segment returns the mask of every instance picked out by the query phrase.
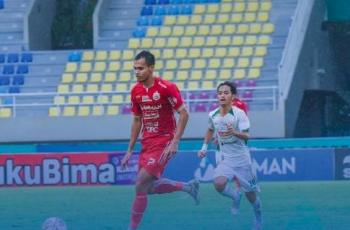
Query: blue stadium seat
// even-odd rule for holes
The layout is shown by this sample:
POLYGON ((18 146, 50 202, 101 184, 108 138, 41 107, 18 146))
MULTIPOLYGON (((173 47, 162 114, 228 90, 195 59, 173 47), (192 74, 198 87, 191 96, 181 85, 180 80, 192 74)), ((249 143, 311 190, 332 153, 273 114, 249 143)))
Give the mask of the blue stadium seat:
POLYGON ((4 54, 0 54, 0 63, 4 63, 5 61, 5 55, 4 54))
POLYGON ((183 2, 183 0, 170 0, 170 4, 182 4, 183 2))
POLYGON ((162 24, 162 18, 158 16, 157 16, 153 18, 152 17, 151 25, 154 26, 161 26, 162 24))
POLYGON ((141 13, 142 16, 152 15, 153 13, 153 8, 150 6, 146 6, 142 8, 141 13))
POLYGON ((21 58, 21 62, 32 62, 33 60, 33 55, 30 53, 22 53, 21 58))
POLYGON ((152 5, 156 4, 156 0, 145 0, 144 4, 147 5, 152 5))
POLYGON ((168 15, 178 15, 180 12, 180 10, 178 6, 174 5, 172 6, 168 9, 168 15))
POLYGON ((14 66, 12 65, 5 65, 3 68, 3 69, 2 73, 5 74, 14 74, 15 70, 14 71, 14 66))
POLYGON ((10 63, 17 63, 19 60, 19 55, 16 53, 11 53, 9 54, 8 54, 7 58, 7 62, 10 63))
POLYGON ((166 8, 162 6, 160 6, 155 9, 155 13, 154 14, 159 16, 166 15, 166 8))
POLYGON ((0 76, 0 85, 2 86, 9 85, 10 84, 10 80, 9 76, 0 76))
POLYGON ((144 29, 140 27, 136 28, 133 32, 133 37, 140 38, 146 37, 145 36, 146 34, 145 29, 144 29))
POLYGON ((188 5, 184 6, 183 6, 181 10, 181 14, 185 14, 188 15, 192 14, 192 7, 188 5))
POLYGON ((169 4, 170 3, 169 0, 158 0, 158 4, 169 4))
POLYGON ((19 65, 16 72, 18 74, 27 74, 29 71, 28 65, 19 65))
POLYGON ((17 75, 13 77, 12 81, 12 85, 23 85, 24 83, 24 76, 22 75, 17 75))
POLYGON ((14 93, 20 93, 20 88, 17 86, 11 86, 9 89, 9 93, 13 94, 14 93))
POLYGON ((3 9, 4 8, 4 4, 3 0, 0 0, 0 9, 3 9))
POLYGON ((69 62, 77 62, 81 61, 81 55, 80 53, 75 51, 75 52, 70 53, 68 57, 69 62))
POLYGON ((143 16, 137 20, 137 25, 140 26, 148 26, 149 25, 149 21, 147 17, 143 16))

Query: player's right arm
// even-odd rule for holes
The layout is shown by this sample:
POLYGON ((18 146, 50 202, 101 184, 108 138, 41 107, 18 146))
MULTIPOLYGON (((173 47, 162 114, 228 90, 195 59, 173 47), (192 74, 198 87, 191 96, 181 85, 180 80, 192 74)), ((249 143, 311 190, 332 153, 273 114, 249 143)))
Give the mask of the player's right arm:
POLYGON ((198 151, 198 157, 202 158, 206 157, 206 153, 208 145, 210 141, 213 137, 214 134, 214 130, 210 129, 208 129, 205 135, 203 143, 201 150, 198 151))
POLYGON ((127 165, 129 160, 132 155, 133 149, 138 137, 141 130, 142 125, 141 116, 138 116, 134 115, 133 118, 131 129, 131 134, 129 143, 128 148, 121 162, 122 167, 128 166, 127 165))

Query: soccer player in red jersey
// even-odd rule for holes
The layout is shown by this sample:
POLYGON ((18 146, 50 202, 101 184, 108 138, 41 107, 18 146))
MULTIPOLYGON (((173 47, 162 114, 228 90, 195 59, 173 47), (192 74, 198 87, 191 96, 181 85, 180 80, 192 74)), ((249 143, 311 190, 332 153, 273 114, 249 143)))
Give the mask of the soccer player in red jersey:
POLYGON ((131 96, 133 119, 131 129, 131 135, 127 151, 121 163, 125 168, 132 154, 135 143, 141 131, 142 134, 141 141, 142 148, 139 157, 139 170, 137 175, 135 187, 136 193, 131 212, 131 218, 128 230, 136 230, 141 220, 144 212, 147 206, 148 194, 160 194, 178 191, 184 191, 191 195, 197 204, 199 203, 198 195, 199 185, 198 181, 194 180, 187 183, 175 181, 161 177, 167 163, 178 150, 178 144, 186 126, 189 116, 180 93, 176 85, 153 75, 155 62, 154 55, 147 51, 142 51, 134 58, 134 69, 136 74, 137 84, 131 89, 131 96), (177 124, 174 115, 174 111, 178 111, 179 117, 177 124))
POLYGON ((233 100, 232 105, 237 107, 242 110, 247 114, 248 112, 248 105, 240 99, 237 97, 236 96, 233 100))

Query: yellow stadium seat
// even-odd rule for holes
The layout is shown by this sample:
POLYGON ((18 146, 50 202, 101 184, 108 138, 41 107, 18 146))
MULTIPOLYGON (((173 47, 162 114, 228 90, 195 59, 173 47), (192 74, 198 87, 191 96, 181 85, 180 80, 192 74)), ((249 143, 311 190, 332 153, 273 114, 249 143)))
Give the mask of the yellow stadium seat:
POLYGON ((179 68, 182 69, 188 69, 192 68, 192 60, 188 59, 183 59, 179 61, 181 62, 180 63, 179 68))
POLYGON ((159 59, 161 57, 161 53, 160 49, 150 49, 150 52, 154 55, 156 59, 159 59))
POLYGON ((217 17, 217 19, 216 23, 223 24, 229 23, 230 19, 230 14, 221 14, 221 15, 217 17))
POLYGON ((169 70, 173 70, 177 68, 177 60, 170 59, 172 60, 167 60, 165 66, 165 68, 169 70))
POLYGON ((50 107, 49 110, 49 116, 51 117, 55 117, 60 116, 60 111, 59 107, 50 107))
POLYGON ((194 68, 197 69, 202 69, 206 67, 207 65, 206 59, 198 59, 194 60, 194 68))
POLYGON ((202 71, 200 70, 192 70, 190 74, 190 79, 193 80, 201 80, 202 78, 202 71))
POLYGON ((104 115, 104 107, 99 105, 96 105, 92 107, 92 115, 95 116, 99 116, 104 115))
POLYGON ((184 32, 184 26, 174 26, 172 30, 172 36, 183 36, 184 32))
POLYGON ((180 48, 176 49, 175 53, 176 57, 177 58, 181 58, 179 59, 184 58, 187 56, 187 49, 180 48))
POLYGON ((220 12, 223 13, 228 13, 232 11, 232 3, 222 3, 220 8, 220 12))
POLYGON ((233 36, 232 43, 232 45, 239 46, 243 45, 244 43, 244 37, 242 36, 233 36))
POLYGON ((80 100, 79 96, 75 95, 71 96, 68 96, 68 104, 79 104, 80 102, 80 100))
MULTIPOLYGON (((100 104, 104 104, 109 103, 109 99, 108 95, 98 95, 97 98, 97 103, 100 104)), ((107 91, 111 91, 113 90, 109 90, 107 91)))
POLYGON ((120 62, 118 61, 114 61, 109 63, 108 71, 118 71, 120 68, 120 62))
POLYGON ((193 25, 198 25, 202 23, 202 15, 192 15, 190 19, 190 23, 188 24, 193 25))
POLYGON ((209 4, 207 7, 206 12, 210 14, 215 14, 219 12, 219 5, 217 4, 209 4))
POLYGON ((88 77, 87 73, 77 73, 75 78, 75 82, 79 83, 83 83, 88 81, 88 77))
POLYGON ((95 62, 94 65, 94 71, 97 72, 104 72, 106 69, 106 62, 95 62))
POLYGON ((155 37, 159 35, 159 28, 157 27, 148 27, 147 32, 147 37, 155 37))
POLYGON ((205 89, 213 89, 214 88, 214 84, 213 81, 206 80, 202 82, 202 87, 200 88, 205 89))
POLYGON ((180 39, 180 43, 179 46, 182 47, 190 47, 192 44, 192 37, 183 37, 180 39))
POLYGON ((83 61, 90 61, 94 60, 95 57, 93 56, 95 56, 94 51, 85 51, 84 53, 83 51, 82 60, 83 61))
POLYGON ((76 114, 76 108, 73 106, 66 106, 64 107, 63 108, 63 114, 61 115, 66 116, 75 116, 76 114))
POLYGON ((72 85, 72 92, 76 93, 80 93, 84 91, 84 85, 82 84, 76 84, 72 85))
POLYGON ((173 59, 174 57, 174 49, 164 49, 162 53, 162 58, 165 59, 173 59))
POLYGON ((242 68, 247 68, 249 65, 249 58, 241 58, 243 57, 239 58, 237 63, 237 67, 242 68))
POLYGON ((118 115, 119 113, 119 107, 115 105, 109 105, 107 108, 107 115, 113 116, 114 115, 118 115))
POLYGON ((260 68, 263 66, 264 62, 263 63, 263 58, 259 57, 254 57, 256 58, 253 58, 251 63, 251 67, 260 68))
POLYGON ((160 59, 161 60, 158 59, 155 64, 157 70, 158 69, 163 69, 164 65, 164 61, 160 59))
POLYGON ((268 45, 270 42, 270 37, 266 35, 263 35, 258 38, 258 42, 256 42, 260 45, 268 45))
POLYGON ((257 21, 262 22, 267 22, 269 19, 269 13, 267 12, 259 12, 257 16, 257 21))
POLYGON ((238 23, 242 22, 243 16, 242 18, 242 14, 238 13, 235 13, 231 15, 231 19, 230 22, 233 23, 238 23))
POLYGON ((198 27, 197 34, 198 35, 207 36, 210 32, 210 26, 208 25, 201 25, 198 27))
POLYGON ((249 26, 246 24, 239 24, 237 28, 237 31, 235 31, 239 34, 244 34, 248 33, 249 30, 249 26))
POLYGON ((119 92, 123 92, 128 90, 128 85, 125 83, 116 83, 115 90, 119 92))
POLYGON ((86 91, 89 92, 98 92, 99 90, 99 85, 97 84, 87 84, 86 87, 86 91))
POLYGON ((179 81, 183 81, 188 79, 189 78, 188 73, 187 71, 178 71, 177 74, 177 76, 176 80, 179 81))
POLYGON ((201 51, 201 49, 199 48, 191 48, 190 50, 189 48, 188 57, 191 58, 196 58, 200 57, 201 51))
POLYGON ((213 69, 218 68, 221 66, 221 63, 219 58, 211 58, 213 59, 209 59, 208 67, 213 69))
POLYGON ((243 47, 241 50, 241 56, 246 57, 252 56, 253 54, 253 47, 243 47))
POLYGON ((172 48, 173 48, 177 47, 179 42, 179 38, 177 37, 169 37, 167 40, 167 45, 165 46, 172 48))
POLYGON ((194 90, 199 88, 199 82, 197 81, 188 81, 187 84, 187 89, 194 90))
POLYGON ((190 19, 189 16, 185 15, 179 15, 177 18, 177 24, 180 25, 184 25, 188 24, 190 20, 188 19, 190 19))
POLYGON ((197 47, 201 47, 205 45, 206 37, 204 36, 199 36, 201 37, 197 37, 193 38, 195 39, 195 42, 193 42, 192 46, 197 47))
POLYGON ((104 81, 107 82, 115 82, 117 80, 117 76, 115 72, 108 72, 104 74, 106 75, 105 76, 104 81))
POLYGON ((121 52, 118 50, 113 50, 109 52, 109 60, 112 61, 119 60, 121 55, 121 52))
POLYGON ((124 72, 126 70, 133 70, 133 62, 129 61, 124 61, 123 64, 123 68, 124 72))
POLYGON ((90 107, 88 106, 79 106, 78 109, 78 114, 76 115, 81 116, 88 116, 90 113, 90 107))
POLYGON ((107 51, 97 51, 95 57, 96 55, 95 60, 99 61, 103 61, 107 60, 108 56, 108 55, 107 51))
POLYGON ((66 65, 65 72, 70 73, 76 72, 78 69, 77 63, 67 63, 66 65))
POLYGON ((131 81, 131 73, 129 72, 124 72, 120 74, 119 77, 119 81, 123 82, 127 82, 131 81))
POLYGON ((249 68, 248 76, 246 76, 250 79, 254 79, 259 77, 260 75, 260 69, 255 68, 251 68, 250 70, 249 68))
POLYGON ((80 65, 79 71, 82 72, 90 72, 92 70, 92 66, 91 62, 82 62, 80 65))
MULTIPOLYGON (((224 48, 220 47, 215 49, 215 53, 214 55, 215 57, 219 57, 221 58, 226 56, 227 48, 224 48)), ((221 42, 218 43, 220 44, 218 45, 223 46, 223 43, 221 42)))
POLYGON ((179 89, 179 90, 183 90, 185 87, 184 86, 184 82, 181 82, 178 81, 174 82, 177 86, 179 89))
POLYGON ((184 36, 193 36, 197 34, 197 28, 196 26, 188 25, 189 26, 185 26, 185 29, 184 36))
POLYGON ((83 104, 93 104, 94 102, 94 96, 90 95, 86 95, 82 97, 81 102, 83 104))
POLYGON ((236 79, 241 79, 245 78, 246 72, 245 74, 245 69, 235 69, 234 71, 233 78, 236 79))
POLYGON ((216 21, 216 15, 214 14, 208 14, 204 16, 203 23, 206 24, 214 24, 216 21))
POLYGON ((65 104, 65 97, 63 96, 55 96, 54 99, 54 104, 59 105, 65 104))
POLYGON ((68 93, 70 91, 69 87, 70 89, 69 85, 63 84, 62 84, 58 86, 58 91, 57 89, 58 93, 68 93))
POLYGON ((153 46, 153 42, 152 38, 143 38, 141 41, 141 47, 139 48, 151 48, 153 46))
POLYGON ((164 20, 164 25, 168 25, 167 26, 176 24, 176 16, 166 16, 164 20))
MULTIPOLYGON (((111 84, 102 84, 101 86, 101 90, 99 91, 105 92, 109 92, 113 91, 113 85, 111 84)), ((108 98, 107 95, 106 97, 108 98)), ((99 98, 98 99, 99 101, 99 98)), ((108 100, 107 101, 108 103, 108 100)))
POLYGON ((252 34, 258 34, 260 33, 262 28, 261 29, 261 24, 259 23, 252 23, 254 24, 250 24, 249 29, 249 33, 252 34))
POLYGON ((127 103, 130 103, 131 101, 131 95, 129 94, 128 93, 125 97, 124 101, 127 103))
POLYGON ((216 36, 210 36, 206 38, 206 43, 204 44, 208 47, 215 46, 218 44, 218 37, 216 36))
POLYGON ((248 2, 247 7, 247 11, 252 12, 256 12, 259 8, 259 2, 248 2))
POLYGON ((102 81, 102 74, 100 73, 92 73, 90 76, 90 80, 88 81, 92 82, 97 83, 102 81))
POLYGON ((223 32, 223 26, 221 25, 213 25, 211 26, 211 30, 210 34, 213 35, 221 35, 223 32))
POLYGON ((111 99, 111 103, 116 104, 121 104, 123 101, 123 95, 119 94, 117 95, 112 95, 111 99))
POLYGON ((196 6, 195 4, 194 10, 194 14, 202 14, 206 12, 206 5, 204 4, 197 4, 196 6))
POLYGON ((217 79, 218 75, 217 76, 217 71, 215 70, 208 70, 205 72, 205 76, 204 76, 206 80, 213 80, 217 79))
POLYGON ((221 71, 220 69, 219 75, 219 79, 224 80, 229 80, 233 77, 232 76, 231 70, 227 69, 222 69, 221 71))
POLYGON ((256 14, 254 13, 245 13, 244 16, 244 22, 249 22, 247 23, 255 22, 256 20, 256 14))
POLYGON ((233 68, 235 65, 235 59, 233 58, 225 58, 223 59, 223 63, 222 67, 225 68, 233 68))
POLYGON ((166 43, 166 39, 165 38, 161 38, 157 37, 154 41, 154 43, 153 47, 157 48, 161 48, 165 47, 166 43))
POLYGON ((123 50, 122 53, 122 59, 125 60, 132 60, 134 57, 134 51, 132 50, 123 50))
POLYGON ((162 75, 162 78, 166 80, 172 81, 174 78, 174 72, 172 71, 164 71, 162 75))
POLYGON ((214 49, 212 48, 203 48, 202 51, 202 57, 209 58, 213 57, 214 55, 214 49))
POLYGON ((72 83, 74 79, 73 74, 69 73, 65 73, 62 75, 62 79, 61 82, 64 83, 72 83))
MULTIPOLYGON (((140 39, 135 38, 131 38, 129 39, 128 48, 135 49, 139 48, 140 46, 140 39)), ((152 28, 154 27, 149 27, 149 29, 152 28)), ((149 34, 148 36, 150 36, 149 34)))
POLYGON ((270 2, 266 2, 268 1, 264 2, 261 2, 260 6, 260 10, 263 11, 270 11, 271 7, 272 7, 272 3, 270 2))
POLYGON ((240 49, 237 47, 230 47, 228 50, 227 56, 230 57, 238 57, 240 54, 240 49))
POLYGON ((235 33, 236 31, 236 25, 232 24, 226 24, 224 27, 223 34, 226 35, 231 35, 235 33))
POLYGON ((172 31, 171 28, 172 27, 166 26, 162 26, 164 27, 160 27, 159 32, 159 36, 170 36, 172 31))
POLYGON ((237 12, 244 12, 245 10, 245 2, 236 2, 234 6, 234 11, 237 12))
POLYGON ((256 45, 257 43, 257 39, 258 39, 256 35, 248 35, 247 37, 246 35, 245 44, 246 45, 256 45))
POLYGON ((262 33, 265 34, 270 34, 274 32, 275 30, 274 24, 270 23, 266 23, 268 24, 264 24, 262 29, 262 33))
POLYGON ((255 56, 265 56, 267 53, 267 48, 264 46, 258 46, 256 47, 255 48, 255 56))

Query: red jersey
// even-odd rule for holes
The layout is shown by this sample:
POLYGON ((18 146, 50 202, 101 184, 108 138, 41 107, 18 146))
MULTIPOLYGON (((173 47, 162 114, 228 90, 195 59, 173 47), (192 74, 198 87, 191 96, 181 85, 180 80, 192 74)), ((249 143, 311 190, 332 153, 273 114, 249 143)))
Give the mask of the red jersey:
POLYGON ((232 103, 232 105, 237 107, 242 110, 247 114, 248 110, 248 105, 244 102, 239 99, 240 98, 235 98, 232 103))
POLYGON ((135 116, 141 116, 143 125, 142 132, 142 139, 160 136, 167 134, 174 135, 176 128, 176 122, 174 114, 174 110, 178 110, 184 104, 179 90, 175 84, 157 77, 156 76, 153 86, 146 88, 142 83, 138 83, 132 88, 131 93, 132 111, 135 116))

